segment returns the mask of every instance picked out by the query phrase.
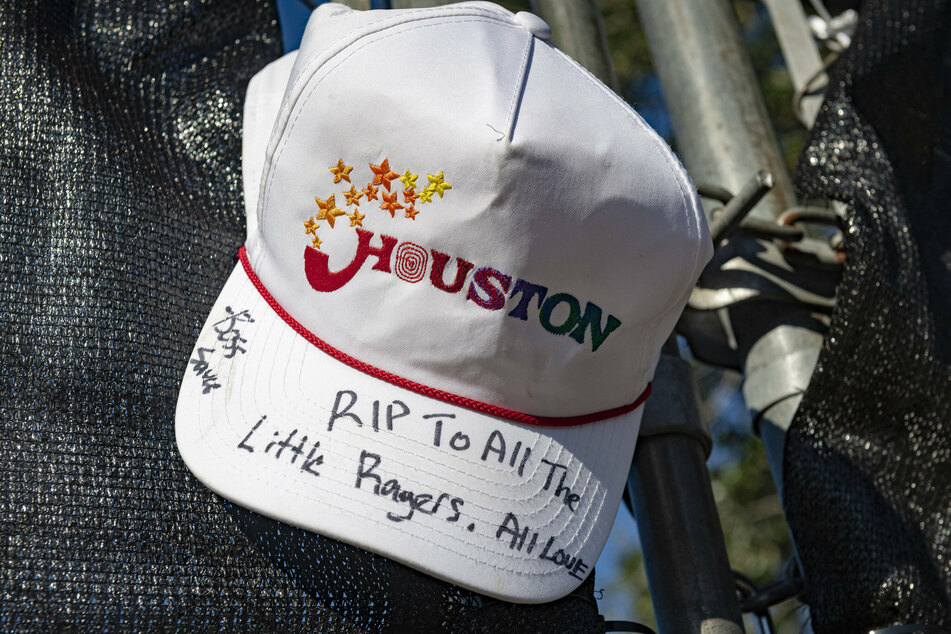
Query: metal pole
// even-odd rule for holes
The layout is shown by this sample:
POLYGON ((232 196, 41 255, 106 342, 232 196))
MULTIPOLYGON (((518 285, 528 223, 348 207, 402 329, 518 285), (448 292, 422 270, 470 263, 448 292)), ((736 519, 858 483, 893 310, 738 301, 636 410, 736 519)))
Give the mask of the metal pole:
MULTIPOLYGON (((739 24, 728 0, 637 0, 638 9, 676 134, 679 151, 693 179, 736 192, 756 173, 766 169, 774 178, 773 188, 752 211, 752 217, 771 221, 796 203, 795 194, 746 51, 741 40, 739 24)), ((683 524, 710 522, 716 511, 695 498, 699 480, 709 475, 696 467, 697 456, 670 439, 647 439, 638 447, 630 478, 631 488, 644 498, 636 511, 658 624, 662 632, 698 632, 696 619, 684 624, 677 610, 696 609, 689 604, 691 594, 718 584, 734 585, 722 575, 723 562, 703 557, 693 545, 698 537, 683 524), (666 509, 672 504, 695 509, 682 517, 666 509), (654 442, 666 442, 670 449, 654 449, 654 442), (671 604, 671 599, 688 605, 685 609, 671 604), (686 555, 668 552, 688 548, 686 555), (673 454, 675 446, 681 449, 680 455, 673 454)), ((762 437, 778 489, 782 492, 782 465, 785 435, 814 367, 823 338, 808 311, 788 304, 752 302, 732 307, 729 315, 745 370, 744 396, 762 437)))
MULTIPOLYGON (((822 71, 823 63, 808 23, 801 3, 787 0, 763 0, 770 14, 794 87, 797 91, 805 88, 813 80, 821 86, 826 86, 828 79, 822 71)), ((798 106, 807 127, 812 127, 823 100, 823 94, 806 94, 798 106)))
POLYGON ((705 462, 710 448, 709 435, 701 420, 694 397, 689 364, 677 355, 676 343, 671 340, 666 344, 655 376, 653 393, 646 403, 642 428, 628 482, 639 532, 657 625, 661 633, 742 634, 742 617, 705 462))
MULTIPOLYGON (((764 168, 774 176, 775 186, 752 212, 752 216, 772 220, 796 202, 794 191, 741 38, 739 24, 728 0, 637 0, 639 12, 677 136, 678 148, 693 179, 722 186, 736 192, 755 173, 764 168)), ((822 329, 809 314, 809 310, 785 304, 767 305, 763 302, 734 306, 729 312, 744 366, 744 396, 763 440, 780 494, 784 437, 813 371, 822 342, 822 329)))
POLYGON ((795 203, 794 191, 754 75, 751 62, 742 42, 738 22, 728 0, 638 0, 637 7, 676 134, 678 148, 693 179, 698 182, 714 184, 735 192, 739 190, 753 174, 761 170, 769 171, 777 181, 773 189, 752 214, 770 220, 795 203))

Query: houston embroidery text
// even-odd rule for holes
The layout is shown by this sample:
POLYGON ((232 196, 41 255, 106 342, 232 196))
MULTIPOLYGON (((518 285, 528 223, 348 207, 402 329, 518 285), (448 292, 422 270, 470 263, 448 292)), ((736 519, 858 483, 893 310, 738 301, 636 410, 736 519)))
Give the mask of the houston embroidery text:
MULTIPOLYGON (((441 198, 451 187, 441 171, 437 175, 427 174, 428 185, 418 192, 415 184, 419 176, 407 169, 403 176, 390 168, 388 158, 379 165, 369 164, 374 177, 364 190, 359 190, 353 185, 343 194, 348 211, 338 208, 334 193, 325 198, 315 197, 319 212, 304 222, 305 232, 312 236, 312 246, 305 247, 304 260, 306 277, 311 287, 318 292, 334 292, 350 282, 372 255, 376 260, 373 270, 394 274, 406 283, 418 283, 427 276, 434 287, 447 293, 457 294, 466 286, 465 299, 486 310, 498 311, 510 305, 508 316, 527 321, 531 312, 545 330, 556 335, 566 335, 583 346, 588 341, 595 352, 622 323, 611 314, 604 321, 602 309, 589 301, 584 305, 573 295, 563 292, 549 294, 548 287, 518 279, 487 266, 477 267, 471 262, 456 256, 454 265, 455 273, 447 272, 452 256, 409 242, 399 242, 397 238, 381 234, 374 245, 375 234, 362 228, 366 215, 360 212, 361 199, 376 200, 379 193, 384 197, 378 208, 395 218, 399 210, 406 219, 415 221, 424 204, 433 202, 434 194, 441 198), (339 216, 347 216, 358 237, 356 252, 350 264, 337 272, 329 269, 329 256, 319 249, 323 241, 317 235, 322 219, 333 229, 339 216), (394 181, 401 181, 403 202, 398 202, 399 188, 389 194, 394 181), (475 270, 467 287, 466 282, 474 268, 475 270)), ((352 168, 341 160, 329 169, 335 185, 345 180, 349 184, 352 168)))

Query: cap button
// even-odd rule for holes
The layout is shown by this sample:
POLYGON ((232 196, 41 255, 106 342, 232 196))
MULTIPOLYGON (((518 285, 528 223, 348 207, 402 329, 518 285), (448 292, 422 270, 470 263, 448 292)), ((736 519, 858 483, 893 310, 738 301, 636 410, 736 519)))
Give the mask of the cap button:
POLYGON ((551 35, 551 30, 548 24, 542 19, 533 13, 522 11, 515 14, 515 20, 524 28, 537 38, 546 41, 550 39, 551 35))

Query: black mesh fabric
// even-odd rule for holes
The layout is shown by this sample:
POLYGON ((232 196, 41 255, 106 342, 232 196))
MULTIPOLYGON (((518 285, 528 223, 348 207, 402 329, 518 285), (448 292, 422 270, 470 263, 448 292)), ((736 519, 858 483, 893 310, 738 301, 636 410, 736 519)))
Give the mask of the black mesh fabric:
POLYGON ((79 1, 6 0, 0 4, 0 504, 0 531, 4 547, 0 568, 0 628, 4 631, 239 631, 594 631, 600 629, 591 578, 574 594, 552 605, 516 606, 475 595, 365 552, 267 519, 227 503, 195 481, 176 451, 173 421, 179 383, 199 329, 233 265, 244 233, 240 162, 241 114, 245 87, 252 74, 281 53, 274 5, 251 0, 79 1))
POLYGON ((855 38, 833 74, 826 102, 798 166, 797 182, 807 195, 831 197, 849 204, 845 270, 837 294, 838 304, 819 364, 788 436, 784 466, 786 511, 803 565, 815 632, 857 632, 902 623, 921 623, 951 629, 951 8, 948 3, 931 0, 865 0, 855 38))

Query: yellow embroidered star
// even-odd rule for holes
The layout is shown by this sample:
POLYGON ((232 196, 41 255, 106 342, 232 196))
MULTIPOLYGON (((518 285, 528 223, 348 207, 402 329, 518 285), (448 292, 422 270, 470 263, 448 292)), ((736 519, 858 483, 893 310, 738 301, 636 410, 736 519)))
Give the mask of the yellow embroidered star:
POLYGON ((423 203, 431 203, 433 194, 435 190, 430 186, 428 186, 419 193, 419 200, 423 203))
POLYGON ((444 181, 444 176, 442 170, 438 175, 434 176, 430 174, 426 174, 430 184, 426 187, 431 188, 442 198, 445 190, 452 189, 452 187, 449 183, 444 181))
POLYGON ((339 183, 342 179, 349 183, 350 181, 349 173, 353 170, 353 167, 345 165, 342 159, 338 159, 337 166, 328 168, 334 175, 334 184, 339 183))
POLYGON ((319 250, 321 245, 323 241, 319 239, 319 237, 315 234, 313 239, 312 242, 313 247, 319 250))
POLYGON ((347 216, 350 220, 351 224, 350 225, 351 227, 358 226, 362 227, 362 221, 365 217, 365 215, 361 214, 358 209, 355 209, 353 213, 347 216))
POLYGON ((331 228, 334 228, 335 224, 335 218, 341 215, 345 215, 345 212, 336 207, 335 202, 335 195, 332 195, 325 201, 315 197, 315 200, 320 210, 319 214, 316 217, 317 220, 327 220, 331 228))
POLYGON ((350 190, 343 193, 346 198, 346 206, 355 205, 359 206, 359 199, 365 194, 361 191, 357 191, 354 186, 351 186, 350 190))
POLYGON ((312 216, 311 218, 303 223, 304 224, 306 233, 316 235, 316 231, 318 227, 318 224, 312 216))
POLYGON ((404 185, 404 189, 408 190, 415 189, 416 185, 416 181, 419 175, 417 174, 412 174, 408 168, 404 175, 398 178, 404 185))

